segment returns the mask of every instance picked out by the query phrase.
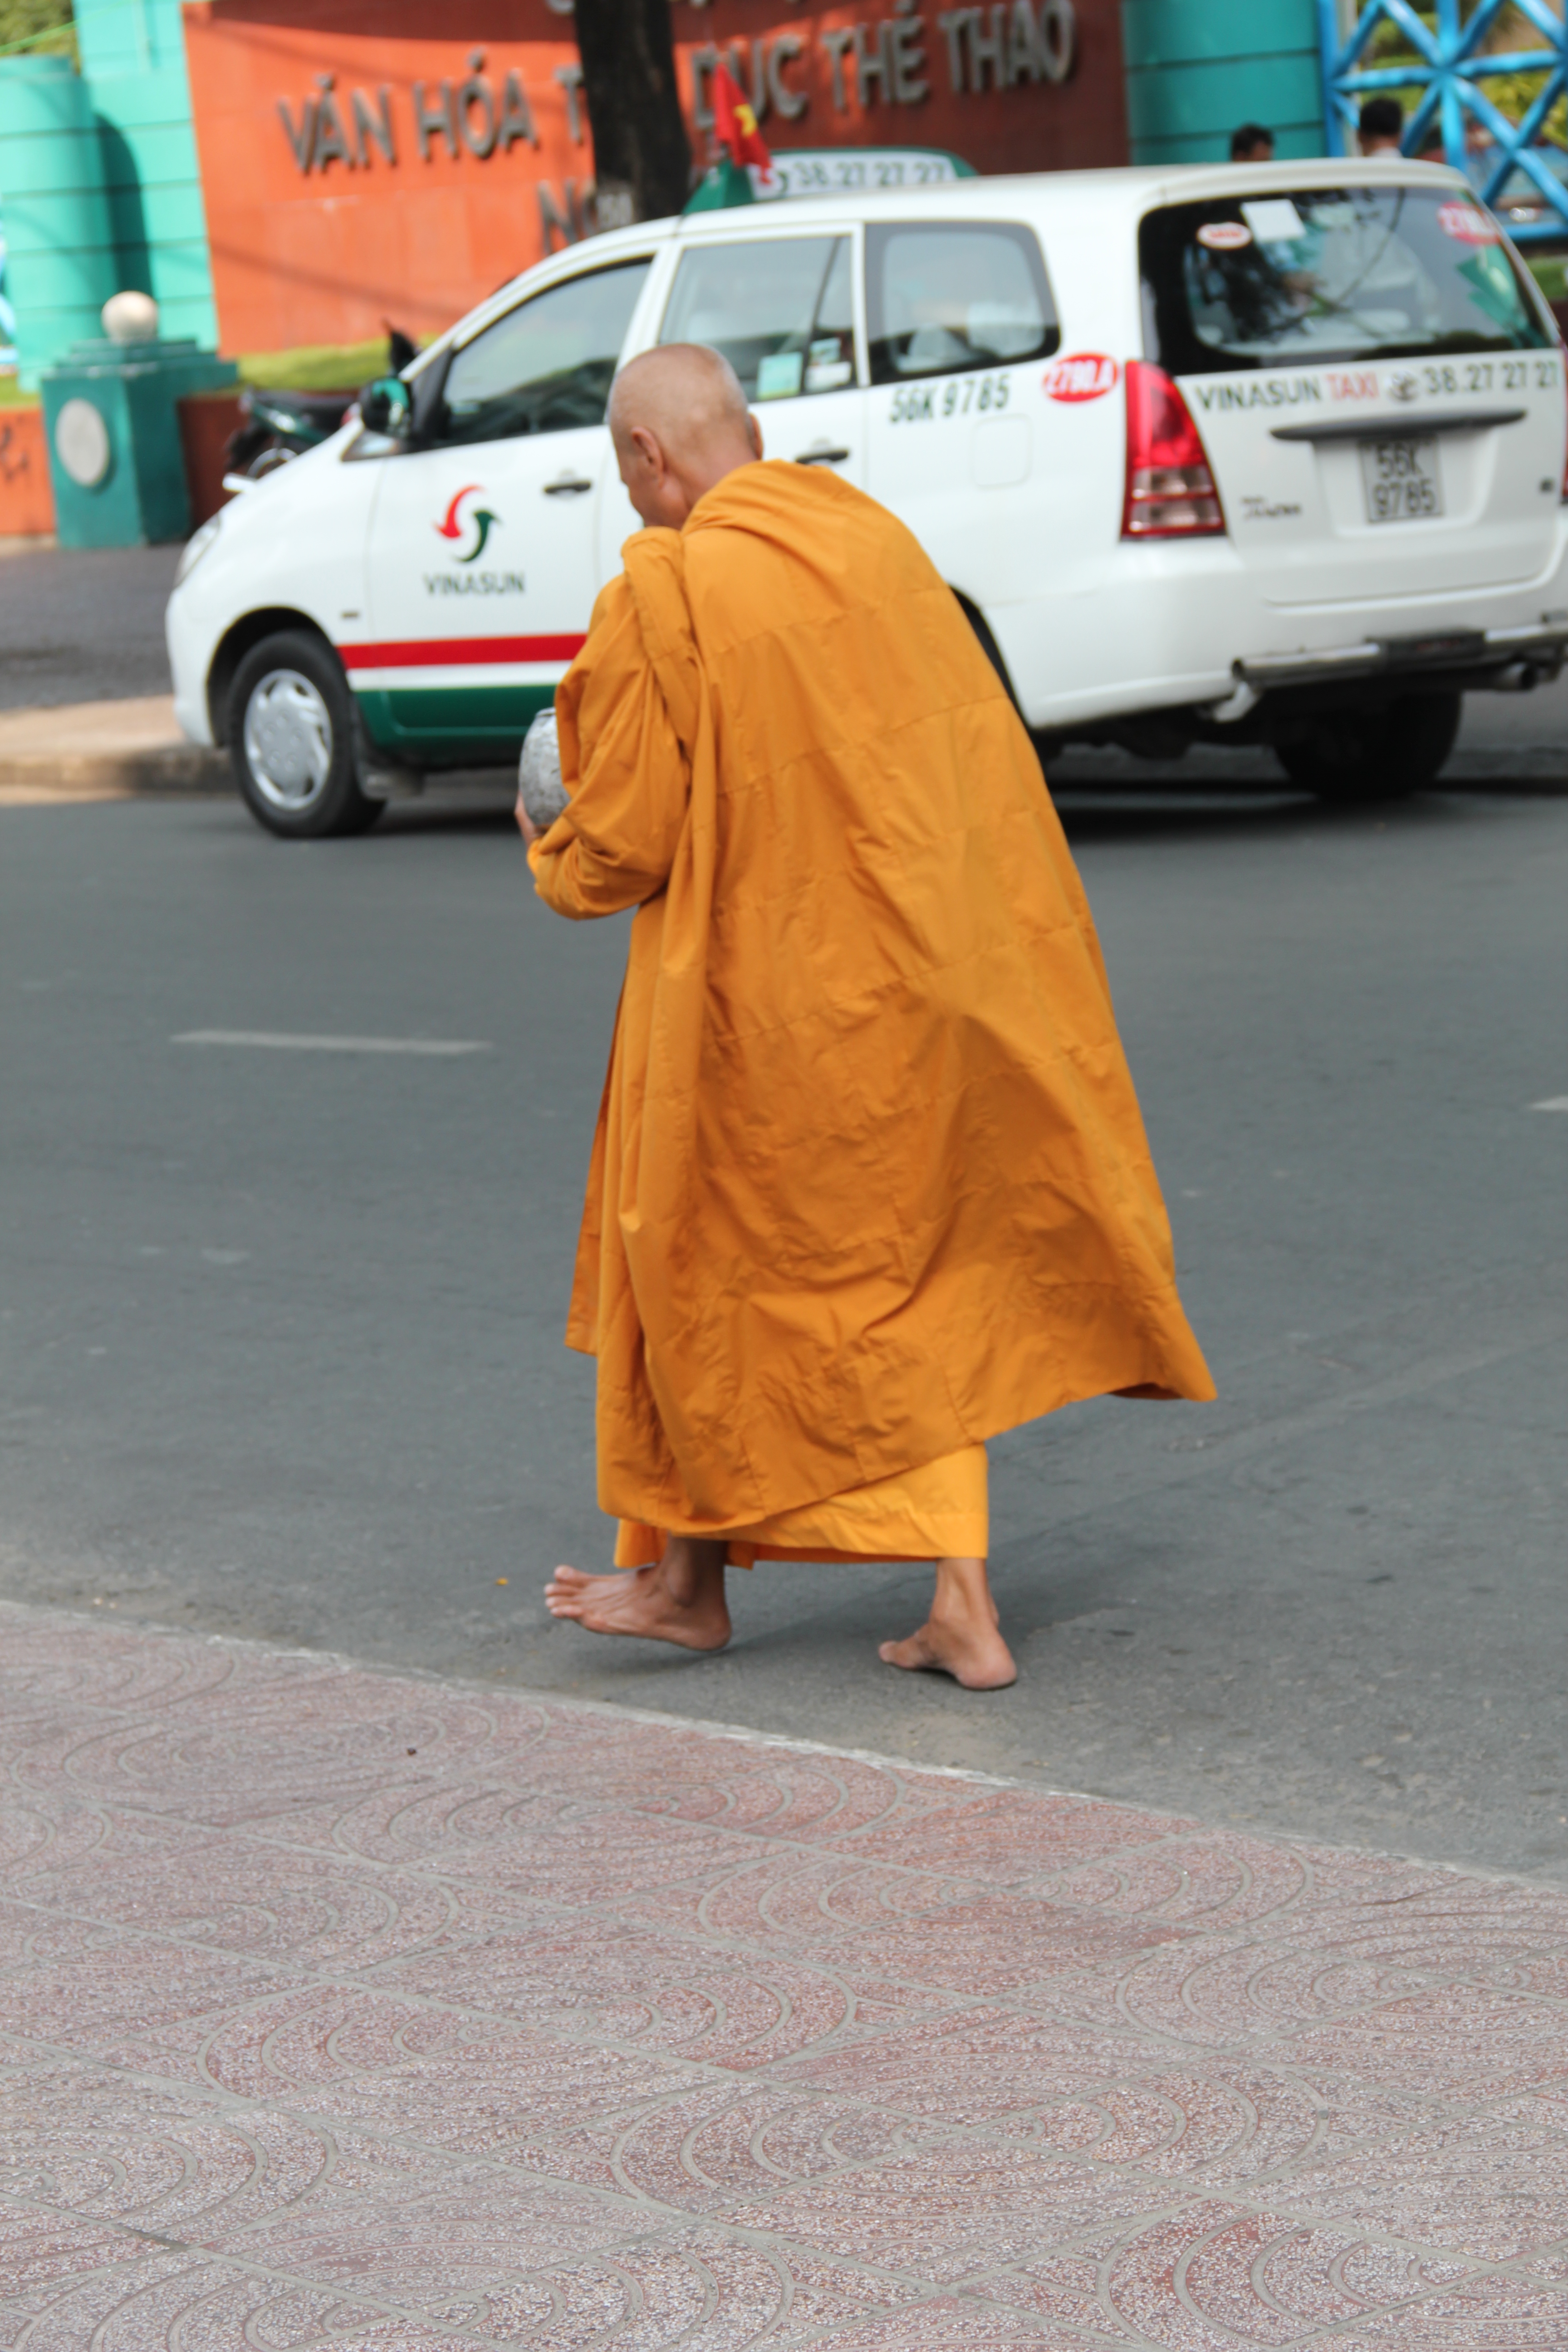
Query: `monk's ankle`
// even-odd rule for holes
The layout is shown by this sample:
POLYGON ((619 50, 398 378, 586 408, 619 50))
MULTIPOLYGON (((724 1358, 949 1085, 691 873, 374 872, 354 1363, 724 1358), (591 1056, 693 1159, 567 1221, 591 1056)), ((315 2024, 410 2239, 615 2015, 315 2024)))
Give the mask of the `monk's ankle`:
POLYGON ((665 1591, 675 1607, 696 1612, 722 1608, 724 1601, 725 1545, 721 1542, 679 1537, 668 1538, 659 1567, 665 1591))
POLYGON ((936 1565, 936 1580, 929 1620, 959 1638, 969 1639, 995 1634, 998 1621, 989 1587, 986 1562, 981 1559, 941 1559, 936 1565))

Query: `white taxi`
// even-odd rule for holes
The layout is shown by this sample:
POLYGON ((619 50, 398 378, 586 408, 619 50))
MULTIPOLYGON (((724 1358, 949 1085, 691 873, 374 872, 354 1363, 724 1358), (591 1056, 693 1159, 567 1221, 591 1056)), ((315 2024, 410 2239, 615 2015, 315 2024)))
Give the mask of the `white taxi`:
POLYGON ((239 788, 262 824, 296 837, 351 831, 371 821, 401 775, 510 762, 584 638, 595 596, 635 527, 603 421, 610 382, 624 360, 664 341, 711 343, 734 362, 774 457, 833 467, 903 519, 949 581, 1044 751, 1077 740, 1165 756, 1195 741, 1266 743, 1295 780, 1331 797, 1412 791, 1441 770, 1468 688, 1525 688, 1556 674, 1568 646, 1564 362, 1551 315, 1517 255, 1458 173, 1398 159, 959 179, 880 194, 844 191, 646 224, 574 247, 513 281, 395 378, 370 388, 340 434, 237 498, 188 543, 167 616, 177 710, 189 737, 230 747, 239 788))

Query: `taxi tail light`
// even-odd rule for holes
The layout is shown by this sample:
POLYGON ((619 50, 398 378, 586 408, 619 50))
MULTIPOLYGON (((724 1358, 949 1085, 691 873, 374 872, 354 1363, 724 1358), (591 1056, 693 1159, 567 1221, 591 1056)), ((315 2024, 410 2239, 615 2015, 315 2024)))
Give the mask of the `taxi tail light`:
POLYGON ((1123 538, 1134 539, 1224 535, 1226 526, 1217 489, 1201 437, 1177 385, 1163 369, 1146 362, 1130 361, 1125 366, 1127 439, 1123 538))

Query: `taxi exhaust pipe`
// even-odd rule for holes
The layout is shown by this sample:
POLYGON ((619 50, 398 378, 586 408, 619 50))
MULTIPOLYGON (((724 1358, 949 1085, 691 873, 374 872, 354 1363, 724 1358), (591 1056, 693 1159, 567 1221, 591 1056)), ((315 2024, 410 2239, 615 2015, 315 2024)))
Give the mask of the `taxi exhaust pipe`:
POLYGON ((1234 726, 1250 715, 1263 698, 1258 688, 1244 679, 1237 687, 1230 696, 1221 700, 1200 707, 1204 717, 1213 723, 1222 726, 1234 726))

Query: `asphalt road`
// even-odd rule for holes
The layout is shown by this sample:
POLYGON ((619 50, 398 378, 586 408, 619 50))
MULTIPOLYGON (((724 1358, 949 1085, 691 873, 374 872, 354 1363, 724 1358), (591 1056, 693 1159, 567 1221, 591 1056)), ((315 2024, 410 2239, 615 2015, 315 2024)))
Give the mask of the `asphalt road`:
POLYGON ((1223 1391, 1212 1408, 1101 1402, 1010 1434, 994 1446, 994 1579, 1023 1680, 987 1698, 882 1668, 874 1643, 919 1622, 922 1570, 773 1566, 732 1578, 738 1639, 718 1660, 595 1640, 547 1620, 539 1591, 554 1560, 607 1558, 592 1479, 591 1368, 560 1343, 581 1185, 624 952, 623 926, 567 927, 536 904, 511 831, 410 809, 363 841, 284 848, 223 800, 0 810, 0 1591, 783 1731, 1433 1857, 1568 1875, 1562 1505, 1568 1116, 1531 1106, 1568 1093, 1568 799, 1442 797, 1359 816, 1282 798, 1068 807, 1174 1222, 1184 1294, 1223 1391), (198 1029, 479 1042, 470 1055, 337 1054, 174 1043, 198 1029))
POLYGON ((172 690, 163 631, 163 615, 179 551, 174 545, 84 551, 30 549, 7 552, 0 542, 0 710, 167 694, 172 690))

